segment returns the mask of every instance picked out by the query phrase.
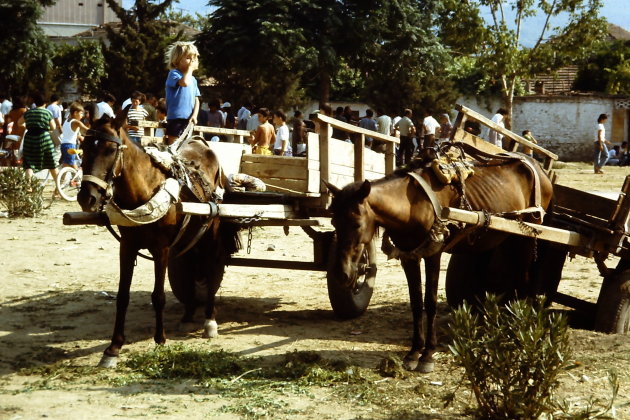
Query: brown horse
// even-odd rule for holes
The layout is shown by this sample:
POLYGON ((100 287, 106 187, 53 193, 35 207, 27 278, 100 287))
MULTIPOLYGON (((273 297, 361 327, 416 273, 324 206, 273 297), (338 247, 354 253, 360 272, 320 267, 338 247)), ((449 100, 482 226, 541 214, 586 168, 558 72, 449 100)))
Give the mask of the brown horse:
MULTIPOLYGON (((433 354, 437 344, 435 323, 441 252, 482 252, 495 248, 507 238, 506 234, 489 231, 473 231, 440 219, 437 206, 459 207, 462 200, 461 188, 440 182, 432 170, 425 166, 413 171, 400 171, 378 180, 352 183, 341 189, 328 185, 333 195, 330 210, 337 237, 337 258, 333 263, 336 276, 348 287, 354 287, 359 260, 367 244, 371 241, 378 227, 383 227, 387 236, 396 248, 408 283, 413 320, 412 346, 404 361, 407 369, 430 373, 434 368, 433 354), (426 279, 424 305, 427 316, 426 336, 422 338, 422 314, 423 308, 419 259, 425 259, 426 279), (411 172, 424 179, 426 188, 421 187, 411 172)), ((552 184, 540 167, 532 160, 530 166, 517 158, 491 164, 476 164, 474 175, 465 181, 465 198, 472 209, 504 214, 532 207, 537 188, 540 207, 546 209, 552 197, 552 184), (534 171, 541 181, 536 184, 534 171)), ((507 259, 515 273, 525 273, 533 257, 533 241, 529 241, 526 252, 507 259)), ((515 217, 540 223, 530 212, 515 217)), ((528 277, 524 274, 521 281, 526 281, 528 277)))
MULTIPOLYGON (((151 297, 155 313, 155 343, 162 344, 166 341, 163 323, 163 311, 165 304, 164 285, 167 267, 172 287, 177 296, 186 305, 182 324, 191 324, 198 301, 195 296, 195 288, 200 283, 206 286, 207 295, 200 299, 206 302, 205 313, 206 318, 204 335, 211 338, 217 335, 214 298, 222 279, 225 263, 230 253, 236 250, 236 231, 215 218, 196 216, 189 218, 177 213, 174 205, 167 202, 163 217, 140 225, 120 226, 120 276, 116 307, 116 319, 111 344, 106 349, 99 365, 106 367, 115 366, 121 349, 125 341, 124 328, 135 261, 141 249, 147 249, 153 258, 155 279, 154 288, 151 297), (185 252, 189 244, 194 244, 193 248, 185 252), (175 255, 184 252, 180 258, 175 255)), ((92 212, 99 211, 107 204, 114 204, 123 211, 135 209, 150 201, 171 174, 166 170, 159 168, 142 148, 130 140, 122 129, 128 112, 124 111, 113 120, 106 116, 94 122, 83 143, 83 180, 77 200, 84 211, 92 212)), ((185 143, 179 151, 179 157, 189 165, 189 178, 198 180, 189 187, 182 186, 180 196, 181 201, 213 201, 212 195, 216 187, 221 185, 223 177, 217 157, 202 141, 194 140, 185 143)))

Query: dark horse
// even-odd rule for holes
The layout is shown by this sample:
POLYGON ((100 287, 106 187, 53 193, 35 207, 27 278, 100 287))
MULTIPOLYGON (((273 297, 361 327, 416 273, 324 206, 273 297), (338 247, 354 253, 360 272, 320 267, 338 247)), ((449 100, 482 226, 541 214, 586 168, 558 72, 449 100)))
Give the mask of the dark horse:
MULTIPOLYGON (((438 206, 460 207, 462 199, 461 188, 441 183, 430 168, 425 166, 412 171, 424 180, 426 189, 407 171, 399 171, 375 181, 356 182, 341 189, 328 185, 334 196, 330 208, 338 242, 337 258, 333 263, 336 276, 348 287, 354 287, 357 277, 357 266, 366 246, 372 240, 378 226, 385 228, 385 234, 397 249, 408 284, 413 320, 413 334, 411 350, 405 357, 405 365, 408 369, 429 372, 434 368, 433 354, 437 344, 435 323, 441 252, 463 253, 482 252, 495 248, 507 238, 507 234, 482 230, 477 232, 440 220, 438 206), (425 259, 426 283, 424 306, 427 316, 426 336, 422 338, 422 319, 423 303, 421 285, 420 259, 425 259)), ((538 164, 531 160, 529 165, 516 158, 488 164, 476 163, 474 175, 465 181, 465 198, 473 210, 484 210, 491 213, 508 213, 533 207, 536 195, 540 207, 547 209, 552 195, 552 184, 538 164)), ((533 257, 533 240, 529 240, 527 252, 509 260, 515 273, 525 272, 533 257)), ((542 222, 539 213, 538 220, 530 213, 520 214, 521 220, 542 222)))
MULTIPOLYGON (((167 266, 169 270, 169 279, 176 295, 186 305, 182 324, 191 324, 198 301, 195 297, 195 289, 200 284, 205 284, 207 295, 200 299, 206 302, 205 313, 206 319, 204 335, 211 338, 217 335, 214 298, 221 282, 226 260, 236 248, 235 231, 220 223, 218 218, 194 216, 185 221, 185 216, 177 213, 174 204, 170 204, 163 217, 145 224, 130 226, 120 226, 120 275, 116 306, 116 319, 111 344, 106 349, 99 365, 107 367, 115 366, 120 351, 125 341, 124 328, 135 261, 141 249, 147 249, 153 258, 155 279, 154 287, 151 297, 155 313, 155 342, 161 344, 166 341, 163 323, 163 311, 165 304, 164 286, 167 266), (175 255, 186 250, 188 243, 194 247, 179 257, 175 255)), ((129 140, 122 127, 128 114, 124 111, 113 120, 106 116, 94 122, 83 143, 83 165, 84 177, 78 197, 78 201, 84 211, 93 212, 101 210, 106 203, 112 203, 124 210, 132 210, 147 203, 156 193, 169 175, 167 170, 159 168, 142 148, 129 140)), ((189 187, 182 187, 180 197, 182 201, 211 201, 213 192, 225 180, 216 156, 201 140, 191 140, 182 145, 178 155, 192 170, 189 178, 198 180, 189 187)))

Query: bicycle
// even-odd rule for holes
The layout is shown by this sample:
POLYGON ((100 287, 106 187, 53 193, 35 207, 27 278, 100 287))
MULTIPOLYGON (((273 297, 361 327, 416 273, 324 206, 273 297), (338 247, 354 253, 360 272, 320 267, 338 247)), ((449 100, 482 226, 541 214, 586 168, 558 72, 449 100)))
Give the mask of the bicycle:
POLYGON ((81 149, 69 149, 68 153, 77 155, 77 163, 78 169, 69 166, 63 167, 59 170, 57 177, 55 181, 58 190, 62 198, 68 201, 76 201, 81 185, 83 173, 81 166, 81 149))

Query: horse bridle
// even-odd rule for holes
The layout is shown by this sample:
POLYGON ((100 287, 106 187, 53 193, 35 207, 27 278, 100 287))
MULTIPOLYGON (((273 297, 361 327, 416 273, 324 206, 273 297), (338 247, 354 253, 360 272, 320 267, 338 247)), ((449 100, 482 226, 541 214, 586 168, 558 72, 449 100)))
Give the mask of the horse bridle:
POLYGON ((83 175, 82 182, 90 182, 94 184, 104 192, 104 197, 101 201, 100 209, 102 209, 113 196, 113 181, 122 174, 124 167, 123 151, 128 147, 123 144, 122 138, 105 133, 90 129, 86 132, 86 137, 95 137, 94 142, 99 141, 105 141, 117 144, 116 155, 113 164, 107 172, 105 180, 93 175, 83 175), (120 167, 120 170, 115 175, 116 167, 120 167))

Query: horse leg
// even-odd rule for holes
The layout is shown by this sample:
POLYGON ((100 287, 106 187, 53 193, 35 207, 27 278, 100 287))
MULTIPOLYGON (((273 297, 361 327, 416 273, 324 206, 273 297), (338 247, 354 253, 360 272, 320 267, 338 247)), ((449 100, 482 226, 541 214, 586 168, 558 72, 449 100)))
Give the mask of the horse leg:
POLYGON ((422 314, 423 308, 422 301, 421 278, 419 259, 407 258, 401 258, 401 264, 406 276, 408 285, 413 321, 412 346, 409 352, 405 357, 403 362, 405 367, 410 370, 416 370, 421 352, 424 346, 424 340, 422 336, 422 314))
POLYGON ((206 338, 215 338, 219 336, 219 326, 216 321, 217 309, 215 305, 215 298, 223 279, 223 274, 225 270, 225 259, 220 256, 215 257, 215 262, 209 270, 207 270, 208 276, 208 298, 206 302, 206 320, 203 325, 203 336, 206 338))
POLYGON ((156 320, 154 340, 158 344, 164 344, 166 341, 163 322, 163 314, 166 300, 165 297, 164 286, 168 259, 169 249, 166 247, 162 247, 151 253, 154 259, 154 270, 155 278, 154 289, 151 295, 152 304, 155 312, 155 322, 156 320))
POLYGON ((123 238, 120 243, 119 257, 120 261, 120 277, 117 297, 116 298, 116 317, 114 329, 110 345, 105 351, 98 365, 100 367, 116 367, 120 351, 125 341, 124 331, 126 314, 129 302, 131 285, 136 257, 138 249, 129 245, 123 238))
POLYGON ((424 305, 427 315, 426 340, 424 349, 419 362, 417 370, 423 373, 433 372, 435 364, 432 356, 437 346, 437 340, 435 322, 437 307, 437 294, 439 275, 441 254, 439 253, 430 257, 425 257, 425 271, 426 275, 425 282, 425 298, 424 305))

